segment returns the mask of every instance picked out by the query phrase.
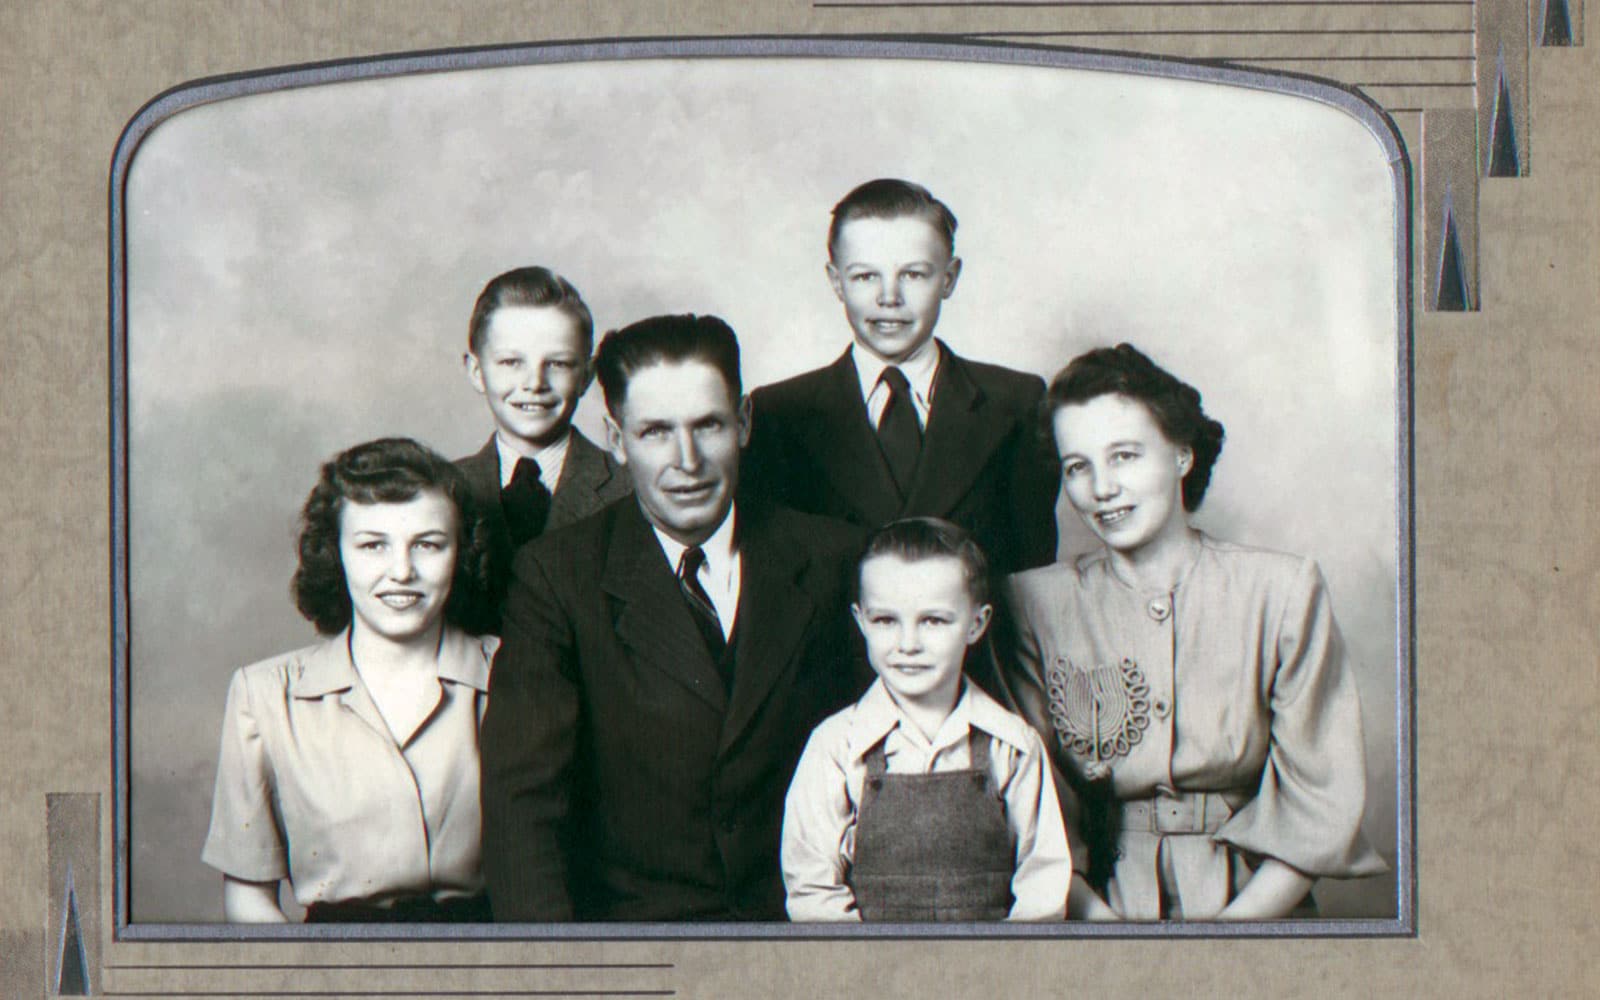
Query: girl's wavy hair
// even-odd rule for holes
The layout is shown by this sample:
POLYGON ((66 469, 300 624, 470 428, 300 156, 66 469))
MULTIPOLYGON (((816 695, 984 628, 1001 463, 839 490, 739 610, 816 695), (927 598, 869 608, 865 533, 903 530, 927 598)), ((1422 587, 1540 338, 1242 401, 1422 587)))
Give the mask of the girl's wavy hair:
POLYGON ((456 465, 410 438, 377 439, 347 449, 322 466, 320 478, 301 509, 297 568, 290 587, 297 607, 322 635, 334 635, 351 623, 353 611, 340 553, 340 514, 345 504, 404 503, 429 490, 439 491, 453 502, 458 514, 456 565, 444 612, 445 621, 474 635, 493 630, 497 599, 497 582, 503 575, 491 529, 474 500, 468 483, 456 465))
POLYGON ((1220 454, 1225 437, 1224 426, 1204 412, 1200 391, 1163 369, 1129 343, 1122 343, 1113 348, 1096 348, 1074 358, 1051 382, 1041 406, 1042 430, 1047 440, 1051 438, 1055 413, 1065 406, 1085 403, 1105 395, 1119 395, 1143 404, 1170 442, 1191 449, 1194 462, 1182 482, 1182 503, 1187 512, 1197 509, 1205 496, 1216 460, 1220 454))

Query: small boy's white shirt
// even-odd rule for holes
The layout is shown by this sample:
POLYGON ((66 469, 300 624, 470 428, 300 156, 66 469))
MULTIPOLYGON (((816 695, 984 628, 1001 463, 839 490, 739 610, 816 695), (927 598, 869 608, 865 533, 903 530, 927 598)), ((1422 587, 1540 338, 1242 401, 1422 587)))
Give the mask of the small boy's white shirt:
POLYGON ((531 454, 518 449, 508 442, 498 431, 494 434, 499 458, 500 484, 502 489, 509 487, 518 460, 523 457, 533 458, 539 464, 541 484, 553 495, 559 483, 571 437, 571 429, 562 435, 559 440, 531 454))
MULTIPOLYGON (((911 389, 915 411, 920 425, 926 428, 931 410, 933 387, 941 356, 939 344, 931 337, 908 358, 896 365, 906 377, 911 389)), ((883 371, 891 366, 854 341, 851 347, 851 356, 857 372, 863 397, 872 426, 877 427, 888 404, 891 392, 881 380, 883 371)))
POLYGON ((1012 881, 1013 903, 1008 920, 1063 920, 1072 872, 1070 854, 1058 800, 1041 740, 1028 724, 968 682, 951 714, 930 741, 903 715, 881 680, 876 680, 860 700, 826 719, 812 731, 787 795, 781 845, 781 861, 791 921, 860 921, 853 893, 845 882, 854 856, 857 810, 866 778, 866 752, 883 740, 887 772, 927 774, 969 769, 968 735, 974 729, 992 736, 990 771, 1005 807, 1007 822, 1016 837, 1016 866, 1012 881))

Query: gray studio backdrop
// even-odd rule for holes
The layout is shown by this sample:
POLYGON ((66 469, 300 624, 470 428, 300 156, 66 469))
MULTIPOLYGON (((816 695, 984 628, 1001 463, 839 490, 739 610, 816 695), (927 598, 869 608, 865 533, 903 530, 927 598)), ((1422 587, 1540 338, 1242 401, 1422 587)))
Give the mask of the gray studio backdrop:
MULTIPOLYGON (((324 458, 375 435, 410 434, 455 457, 478 448, 489 434, 488 415, 459 368, 467 318, 482 283, 510 266, 544 263, 567 275, 587 297, 601 330, 658 312, 716 312, 739 331, 749 387, 832 361, 848 342, 843 316, 824 279, 824 237, 832 204, 859 181, 890 174, 924 182, 956 211, 965 270, 938 330, 958 353, 1047 375, 1083 349, 1128 339, 1198 387, 1229 436, 1199 523, 1218 536, 1316 556, 1326 573, 1362 695, 1368 747, 1368 831, 1391 863, 1396 853, 1397 443, 1397 255, 1393 176, 1381 144, 1355 117, 1319 103, 1271 92, 1094 71, 942 62, 738 59, 525 66, 335 84, 224 101, 182 112, 158 127, 137 152, 128 180, 131 918, 137 922, 220 920, 220 876, 201 864, 225 687, 234 668, 314 640, 288 597, 296 514, 324 458)), ((1329 915, 1393 916, 1393 877, 1318 889, 1329 915)), ((1062 510, 1064 552, 1089 545, 1071 512, 1062 510)), ((598 390, 579 411, 584 431, 599 432, 598 390)))

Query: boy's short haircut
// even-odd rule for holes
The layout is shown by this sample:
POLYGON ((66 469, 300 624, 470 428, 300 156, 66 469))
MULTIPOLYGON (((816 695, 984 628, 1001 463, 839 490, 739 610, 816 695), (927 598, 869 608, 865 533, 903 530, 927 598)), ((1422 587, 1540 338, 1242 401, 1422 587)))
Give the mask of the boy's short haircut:
POLYGON ((957 219, 948 207, 921 185, 900 179, 880 178, 861 184, 846 195, 833 209, 827 244, 829 258, 833 258, 840 233, 847 222, 863 218, 893 219, 903 217, 915 217, 927 222, 941 238, 949 253, 953 256, 957 219))
POLYGON ((476 356, 481 352, 494 312, 506 307, 553 307, 570 317, 578 327, 586 359, 593 351, 593 321, 591 312, 575 287, 566 279, 545 267, 531 266, 513 269, 491 279, 480 293, 475 303, 469 323, 469 351, 476 356))
POLYGON ((600 383, 608 411, 614 419, 619 420, 629 381, 635 372, 658 365, 697 361, 709 365, 719 372, 727 386, 730 400, 736 405, 742 396, 739 346, 735 333, 725 321, 714 315, 679 314, 650 317, 607 333, 602 339, 594 358, 596 377, 600 383))
POLYGON ((913 517, 893 521, 878 529, 870 535, 858 564, 856 587, 858 601, 860 586, 860 567, 873 557, 894 556, 906 561, 917 561, 938 558, 954 558, 961 564, 967 589, 975 605, 987 604, 989 593, 989 566, 987 558, 981 547, 967 531, 953 523, 936 517, 913 517))

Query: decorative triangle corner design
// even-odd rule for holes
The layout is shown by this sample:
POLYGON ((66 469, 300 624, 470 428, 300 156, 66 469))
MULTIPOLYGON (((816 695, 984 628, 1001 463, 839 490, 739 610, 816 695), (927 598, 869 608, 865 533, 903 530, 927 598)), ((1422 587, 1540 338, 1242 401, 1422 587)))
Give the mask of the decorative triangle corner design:
POLYGON ((91 992, 87 961, 83 946, 72 869, 68 867, 63 908, 63 920, 54 995, 63 996, 89 996, 91 992))
POLYGON ((1566 47, 1573 45, 1570 13, 1567 0, 1545 0, 1543 21, 1540 45, 1566 47))
POLYGON ((1489 144, 1489 161, 1486 174, 1491 177, 1510 177, 1521 176, 1520 160, 1512 111, 1512 100, 1505 72, 1504 53, 1502 48, 1497 59, 1497 85, 1489 144))
POLYGON ((1447 188, 1442 209, 1442 239, 1437 282, 1435 286, 1434 307, 1435 311, 1452 311, 1463 312, 1472 310, 1471 296, 1468 284, 1459 235, 1454 217, 1452 192, 1447 188))

